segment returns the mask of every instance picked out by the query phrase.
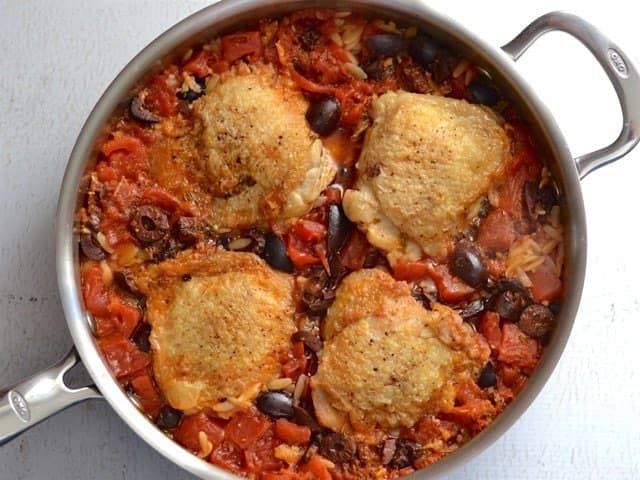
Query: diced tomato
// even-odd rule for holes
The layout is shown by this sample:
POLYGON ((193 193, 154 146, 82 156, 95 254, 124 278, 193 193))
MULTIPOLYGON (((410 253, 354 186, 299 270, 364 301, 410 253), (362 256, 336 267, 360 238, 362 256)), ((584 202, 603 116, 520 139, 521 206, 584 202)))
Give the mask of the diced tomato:
POLYGON ((113 192, 111 197, 112 205, 117 210, 115 211, 107 212, 120 219, 123 217, 128 217, 128 212, 139 199, 141 194, 138 184, 126 179, 121 179, 113 192))
POLYGON ((244 457, 246 470, 253 473, 258 473, 268 471, 277 471, 283 468, 285 462, 275 457, 275 447, 280 443, 275 437, 271 428, 250 447, 244 451, 244 457))
POLYGON ((474 431, 479 431, 488 425, 496 412, 495 408, 491 402, 487 399, 485 394, 472 379, 469 378, 457 386, 456 399, 456 405, 444 414, 445 418, 452 419, 457 423, 465 426, 474 431))
POLYGON ((305 445, 310 441, 311 431, 309 427, 301 425, 298 425, 285 419, 278 419, 275 423, 275 433, 278 438, 291 445, 305 445))
POLYGON ((363 267, 364 264, 371 247, 365 235, 359 231, 354 229, 347 239, 340 253, 341 263, 350 270, 357 270, 363 267))
POLYGON ((455 302, 463 300, 473 294, 475 290, 470 286, 458 278, 451 274, 447 265, 434 264, 430 262, 425 262, 428 268, 428 275, 436 284, 438 290, 438 294, 441 299, 448 302, 455 302))
POLYGON ((322 224, 311 220, 301 219, 293 224, 292 231, 296 236, 305 242, 314 243, 324 240, 327 235, 327 228, 322 224))
POLYGON ((531 288, 532 296, 536 302, 551 301, 559 298, 562 294, 562 283, 556 272, 554 262, 547 256, 544 262, 534 270, 527 274, 532 283, 531 288))
POLYGON ((138 307, 125 303, 117 294, 112 292, 109 297, 108 309, 116 323, 118 324, 120 332, 125 338, 129 338, 137 326, 141 319, 141 313, 138 307))
POLYGON ((304 373, 307 365, 307 359, 305 355, 304 346, 303 342, 295 342, 293 345, 292 350, 286 362, 282 366, 281 372, 283 376, 294 380, 297 379, 300 374, 304 373))
POLYGON ((121 218, 113 218, 107 214, 101 219, 100 229, 105 236, 107 244, 112 247, 130 241, 132 238, 127 227, 127 224, 121 218))
POLYGON ((139 139, 134 137, 125 136, 114 138, 106 142, 102 147, 101 151, 107 157, 108 163, 117 173, 119 176, 127 178, 131 180, 136 180, 139 175, 147 171, 149 167, 146 148, 144 144, 139 139))
POLYGON ((150 364, 151 356, 147 353, 141 351, 129 340, 119 335, 105 337, 98 340, 98 343, 108 365, 113 374, 118 378, 131 375, 143 369, 150 364))
POLYGON ((115 181, 119 179, 119 175, 117 170, 111 166, 105 161, 100 161, 96 166, 96 173, 98 180, 102 182, 106 182, 115 181))
POLYGON ((184 66, 183 70, 194 75, 199 78, 204 78, 211 74, 212 72, 208 64, 210 57, 210 53, 204 50, 200 50, 199 52, 192 55, 184 66))
POLYGON ((342 192, 340 188, 336 187, 330 187, 325 190, 325 194, 327 201, 328 204, 337 204, 341 203, 342 199, 342 192))
POLYGON ((318 455, 314 455, 308 462, 300 467, 301 472, 310 474, 312 480, 332 480, 331 474, 324 460, 318 455))
POLYGON ((124 151, 128 153, 136 153, 145 149, 144 144, 137 138, 129 136, 124 136, 120 137, 116 137, 104 143, 100 151, 107 157, 117 151, 124 151))
POLYGON ((313 93, 324 94, 335 94, 335 88, 333 87, 320 85, 309 80, 303 76, 293 69, 291 69, 290 74, 293 81, 297 84, 300 89, 313 93))
POLYGON ((142 197, 143 200, 153 204, 165 210, 172 212, 176 210, 183 210, 188 209, 180 200, 173 195, 158 187, 150 187, 143 192, 142 197))
POLYGON ((320 259, 316 254, 309 252, 309 246, 304 244, 297 236, 291 234, 287 236, 287 253, 291 260, 297 268, 303 268, 304 266, 317 264, 321 263, 320 259))
POLYGON ((155 113, 164 117, 168 117, 176 114, 178 101, 175 88, 170 86, 167 82, 166 76, 168 73, 156 75, 152 80, 148 89, 144 102, 146 107, 155 113))
POLYGON ((155 418, 159 412, 164 403, 155 385, 148 372, 144 371, 141 375, 137 376, 130 381, 131 386, 137 396, 144 411, 148 413, 155 418))
POLYGON ((225 440, 217 447, 213 450, 209 458, 210 462, 228 471, 239 474, 242 472, 245 459, 244 456, 244 452, 233 442, 225 440))
POLYGON ((411 281, 415 281, 423 279, 432 271, 428 261, 412 261, 410 262, 398 262, 393 267, 393 276, 398 280, 411 281))
POLYGON ((488 343, 491 348, 492 352, 496 352, 501 344, 502 338, 502 332, 500 328, 500 318, 497 313, 489 311, 485 311, 479 324, 478 327, 479 332, 485 337, 488 343))
POLYGON ((116 334, 120 332, 120 328, 111 317, 94 317, 93 319, 94 331, 95 335, 99 338, 108 336, 116 334))
POLYGON ((211 418, 204 411, 195 414, 183 417, 181 422, 173 435, 174 440, 193 452, 199 452, 201 447, 199 440, 199 432, 204 432, 208 439, 215 448, 222 444, 225 433, 223 428, 217 423, 218 421, 211 418))
POLYGON ((223 59, 230 63, 231 63, 238 59, 247 55, 258 54, 262 51, 262 44, 260 36, 260 32, 254 31, 252 32, 241 32, 228 35, 221 37, 221 44, 223 59))
POLYGON ((481 223, 478 234, 477 243, 482 247, 489 250, 503 251, 507 251, 516 239, 516 235, 513 218, 506 212, 500 209, 497 209, 490 212, 488 216, 481 223))
POLYGON ((91 314, 97 316, 105 316, 109 315, 108 304, 109 300, 107 290, 103 280, 103 273, 98 263, 86 263, 83 272, 83 294, 85 305, 91 314))
POLYGON ((517 325, 510 323, 505 323, 502 327, 502 339, 499 347, 498 360, 505 363, 522 368, 529 369, 534 368, 537 363, 539 352, 537 341, 527 336, 519 329, 517 325))
POLYGON ((225 428, 225 437, 232 441, 242 449, 246 449, 260 438, 269 428, 270 424, 269 420, 255 409, 250 409, 252 410, 239 412, 232 417, 225 428))
POLYGON ((504 388, 508 388, 510 392, 506 392, 508 395, 513 396, 513 394, 518 392, 524 385, 528 377, 521 372, 520 368, 510 365, 502 363, 499 363, 496 370, 496 373, 500 381, 504 388))

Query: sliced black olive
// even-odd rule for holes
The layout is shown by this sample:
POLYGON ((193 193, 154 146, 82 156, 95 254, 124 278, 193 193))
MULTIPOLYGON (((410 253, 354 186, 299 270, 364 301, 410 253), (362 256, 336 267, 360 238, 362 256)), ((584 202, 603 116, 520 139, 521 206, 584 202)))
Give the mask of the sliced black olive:
POLYGON ((313 434, 319 433, 322 429, 321 427, 312 415, 306 410, 298 406, 293 406, 294 414, 291 420, 295 423, 299 425, 303 425, 309 427, 313 434))
POLYGON ((457 63, 458 59, 446 49, 440 49, 437 54, 436 60, 431 65, 428 69, 432 74, 432 78, 438 83, 441 83, 450 78, 457 63))
POLYGON ((472 102, 479 103, 491 107, 496 105, 500 99, 500 93, 494 86, 490 84, 488 80, 483 77, 476 77, 469 85, 468 89, 472 102))
POLYGON ((400 469, 412 466, 413 464, 422 454, 423 449, 421 445, 411 440, 401 438, 396 440, 395 451, 388 465, 393 468, 400 469))
POLYGON ((174 224, 173 229, 174 234, 177 239, 186 246, 191 246, 203 237, 203 226, 197 218, 194 217, 180 216, 174 224))
POLYGON ((203 90, 197 92, 193 90, 189 90, 185 91, 179 91, 176 95, 179 99, 184 100, 190 103, 196 100, 202 96, 206 92, 203 90))
POLYGON ((490 309, 499 314, 502 318, 513 321, 517 321, 521 313, 527 306, 531 304, 531 299, 525 288, 517 282, 513 281, 504 281, 498 284, 496 293, 490 302, 490 309))
POLYGON ((132 277, 130 272, 126 271, 116 271, 113 275, 114 280, 117 286, 125 292, 137 298, 143 297, 143 295, 138 289, 132 277))
POLYGON ((351 229, 352 223, 346 216, 342 208, 339 204, 330 204, 328 210, 328 248, 330 253, 338 252, 342 247, 351 229))
POLYGON ((148 205, 144 205, 137 208, 129 225, 130 230, 137 239, 144 243, 152 243, 162 239, 166 236, 169 230, 169 222, 166 213, 160 209, 156 207, 148 205))
POLYGON ((463 309, 459 311, 459 315, 463 318, 471 317, 483 311, 485 307, 484 303, 482 299, 477 299, 467 303, 463 309))
POLYGON ((519 328, 527 335, 534 338, 544 337, 552 328, 554 323, 554 316, 551 310, 546 306, 538 304, 531 304, 522 311, 518 324, 519 328))
POLYGON ((83 254, 89 259, 98 261, 102 260, 106 257, 106 253, 100 246, 95 239, 92 234, 88 233, 84 233, 80 235, 80 248, 83 254))
POLYGON ((292 418, 295 412, 294 411, 291 397, 279 391, 269 391, 261 394, 256 400, 256 406, 261 412, 273 418, 292 418))
POLYGON ((436 58, 440 49, 439 45, 430 37, 425 35, 417 35, 410 40, 409 47, 409 54, 414 61, 421 66, 426 69, 436 58))
POLYGON ((337 432, 328 432, 321 435, 318 447, 318 452, 323 456, 336 464, 350 463, 356 452, 356 445, 354 441, 337 432))
POLYGON ((312 315, 320 316, 324 315, 333 302, 336 296, 335 287, 337 283, 332 280, 323 269, 312 272, 304 286, 302 297, 302 302, 305 307, 307 312, 312 315))
POLYGON ((484 284, 488 278, 488 273, 479 253, 473 245, 469 241, 461 240, 456 246, 450 258, 450 266, 452 273, 463 280, 472 287, 476 288, 484 284))
POLYGON ((487 362, 487 363, 481 372, 477 380, 478 386, 483 389, 491 387, 495 387, 497 383, 497 377, 494 370, 492 362, 487 362))
POLYGON ((268 264, 277 269, 291 274, 294 270, 294 266, 287 253, 286 247, 282 240, 276 235, 270 232, 265 235, 265 243, 262 255, 264 259, 268 264))
POLYGON ((292 335, 291 340, 294 342, 303 342, 305 346, 314 352, 319 352, 323 346, 322 341, 319 336, 310 331, 306 330, 299 330, 292 335))
POLYGON ((158 115, 148 110, 144 104, 138 96, 134 96, 131 100, 130 105, 130 112, 133 117, 138 120, 145 122, 152 123, 158 122, 162 119, 158 115))
POLYGON ((320 135, 325 136, 331 134, 338 126, 341 114, 341 107, 339 101, 333 97, 326 97, 326 98, 313 102, 309 107, 306 113, 306 118, 312 129, 314 131, 320 135))
POLYGON ((537 190, 536 201, 539 207, 543 210, 548 213, 554 205, 558 205, 558 192, 556 187, 553 183, 549 183, 537 190))
POLYGON ((162 408, 159 413, 155 423, 159 428, 164 429, 172 429, 178 426, 182 417, 182 412, 171 407, 167 405, 162 408))
POLYGON ((395 71, 395 67, 393 63, 386 65, 384 59, 378 58, 365 64, 362 68, 367 74, 368 78, 375 80, 381 80, 386 78, 392 75, 395 71))
POLYGON ((320 39, 321 35, 319 31, 315 29, 311 29, 304 32, 298 37, 301 44, 303 48, 307 51, 311 51, 317 46, 320 39))
POLYGON ((373 57, 384 56, 392 56, 396 55, 402 51, 404 47, 404 40, 400 35, 394 34, 376 34, 368 36, 365 40, 366 45, 371 51, 373 57))
POLYGON ((143 321, 136 329, 133 335, 132 339, 138 348, 140 350, 147 353, 150 352, 151 348, 149 340, 149 336, 151 332, 151 326, 147 323, 143 321))

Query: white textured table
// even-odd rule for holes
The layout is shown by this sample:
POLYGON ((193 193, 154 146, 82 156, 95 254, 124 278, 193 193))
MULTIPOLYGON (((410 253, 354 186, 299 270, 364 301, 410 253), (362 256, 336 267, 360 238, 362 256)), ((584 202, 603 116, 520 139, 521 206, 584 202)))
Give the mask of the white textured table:
MULTIPOLYGON (((54 267, 53 223, 57 194, 66 160, 85 117, 106 86, 128 60, 165 28, 209 2, 157 0, 153 1, 100 0, 90 1, 0 0, 0 319, 0 386, 12 383, 59 359, 71 345, 58 298, 54 267)), ((640 479, 640 367, 637 359, 640 336, 640 258, 637 233, 638 211, 640 204, 640 148, 620 162, 596 172, 583 182, 589 232, 589 263, 582 305, 566 353, 542 393, 521 420, 490 449, 451 475, 449 479, 640 479)), ((46 421, 0 449, 0 480, 37 479, 191 479, 136 437, 104 402, 95 401, 74 407, 46 421)), ((621 120, 613 93, 603 74, 583 48, 564 35, 553 34, 541 40, 520 62, 523 72, 551 107, 576 154, 592 150, 615 138, 621 120)), ((576 12, 599 26, 637 60, 640 55, 640 32, 630 1, 609 0, 590 7, 579 0, 522 2, 510 1, 480 2, 434 0, 430 4, 454 17, 495 45, 505 43, 535 16, 557 8, 576 12)))

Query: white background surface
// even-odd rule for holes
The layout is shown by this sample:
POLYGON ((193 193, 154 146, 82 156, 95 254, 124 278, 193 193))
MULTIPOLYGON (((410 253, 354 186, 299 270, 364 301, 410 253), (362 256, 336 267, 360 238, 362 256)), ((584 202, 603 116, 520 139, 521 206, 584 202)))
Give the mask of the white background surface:
MULTIPOLYGON (((0 385, 8 385, 59 359, 71 345, 57 294, 54 266, 54 214, 58 190, 66 160, 86 116, 110 81, 141 48, 174 22, 206 5, 207 1, 134 1, 116 0, 70 1, 0 0, 0 271, 0 385)), ((589 262, 582 304, 566 353, 542 393, 518 423, 493 446, 448 479, 640 479, 640 365, 637 358, 640 335, 640 261, 637 228, 640 199, 640 148, 624 159, 596 172, 583 181, 589 236, 589 262)), ((189 475, 164 459, 131 432, 105 402, 93 401, 70 409, 46 421, 0 449, 0 480, 35 479, 189 479, 189 475)), ((613 90, 585 50, 563 34, 552 34, 538 42, 519 64, 521 69, 553 111, 575 155, 590 151, 615 138, 621 122, 613 90)), ((507 42, 537 15, 561 8, 577 13, 599 26, 637 61, 640 56, 640 34, 633 1, 613 0, 591 3, 561 0, 473 2, 434 0, 430 4, 455 18, 496 46, 507 42)))

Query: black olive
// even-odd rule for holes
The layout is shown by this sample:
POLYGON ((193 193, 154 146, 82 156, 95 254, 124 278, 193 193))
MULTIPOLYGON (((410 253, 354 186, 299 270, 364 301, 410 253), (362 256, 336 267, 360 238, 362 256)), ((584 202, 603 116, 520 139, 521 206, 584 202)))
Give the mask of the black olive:
POLYGON ((292 418, 295 412, 294 411, 291 397, 281 392, 275 391, 269 391, 261 394, 256 400, 256 406, 261 412, 273 418, 292 418))
POLYGON ((362 68, 367 74, 368 78, 375 80, 382 80, 394 74, 395 68, 394 64, 386 65, 383 59, 376 59, 365 64, 362 68))
POLYGON ((265 239, 265 243, 262 256, 268 264, 277 269, 291 274, 294 270, 294 266, 291 260, 288 256, 286 247, 281 239, 272 232, 266 234, 265 239))
POLYGON ((409 54, 414 61, 421 66, 426 69, 436 58, 440 49, 439 45, 430 37, 425 35, 419 35, 412 38, 409 44, 409 54))
POLYGON ((328 432, 321 435, 318 447, 318 452, 323 456, 333 462, 338 464, 349 463, 353 458, 356 452, 356 445, 354 441, 337 432, 328 432))
POLYGON ((151 123, 159 122, 161 119, 158 115, 148 110, 144 104, 138 96, 134 96, 131 100, 130 105, 130 112, 132 116, 136 119, 144 122, 151 123))
POLYGON ((203 237, 203 227, 197 218, 194 217, 180 216, 174 224, 173 229, 174 236, 183 244, 186 246, 191 246, 203 237))
POLYGON ((129 225, 129 227, 135 237, 140 241, 144 243, 153 243, 165 237, 169 230, 169 222, 166 213, 160 209, 156 207, 148 205, 144 205, 137 208, 129 225))
POLYGON ((305 346, 315 353, 321 350, 323 345, 321 340, 319 336, 310 331, 306 330, 299 330, 292 335, 291 340, 294 342, 303 342, 305 346))
POLYGON ((164 406, 160 411, 156 420, 156 424, 159 428, 164 429, 172 429, 178 426, 182 417, 182 412, 173 408, 169 406, 164 406))
POLYGON ((117 286, 125 292, 137 298, 141 298, 144 296, 138 289, 132 277, 130 272, 126 271, 116 271, 113 275, 114 280, 117 286))
POLYGON ((392 56, 396 55, 402 51, 404 47, 404 40, 400 35, 392 34, 376 34, 368 36, 365 40, 366 45, 371 51, 373 57, 384 56, 392 56))
POLYGON ((476 299, 466 304, 464 308, 459 311, 459 315, 463 318, 471 317, 483 311, 485 307, 484 303, 482 299, 476 299))
POLYGON ((428 69, 432 73, 432 77, 435 82, 441 83, 450 78, 457 63, 458 63, 458 59, 446 49, 440 49, 437 54, 436 60, 432 63, 428 69))
POLYGON ((345 215, 342 207, 338 204, 330 204, 328 210, 328 249, 330 254, 338 252, 342 247, 347 237, 351 230, 352 223, 345 215))
POLYGON ((80 235, 80 248, 83 254, 89 259, 98 261, 102 260, 106 257, 106 253, 100 246, 95 239, 92 234, 88 233, 84 233, 80 235))
POLYGON ((322 429, 318 423, 312 415, 308 411, 303 408, 297 406, 293 406, 294 414, 291 420, 295 423, 299 425, 303 425, 309 427, 313 434, 319 433, 322 429))
POLYGON ((558 205, 558 192, 556 186, 551 183, 549 183, 537 190, 536 197, 536 201, 539 207, 543 210, 548 213, 554 205, 558 205))
POLYGON ((331 134, 338 126, 341 115, 341 107, 339 101, 333 97, 326 97, 326 98, 313 102, 309 107, 306 113, 306 118, 312 129, 314 131, 320 135, 325 136, 331 134))
POLYGON ((301 44, 303 48, 307 51, 311 51, 317 46, 321 36, 321 33, 317 30, 311 29, 304 32, 298 37, 301 44))
POLYGON ((396 440, 395 449, 394 453, 389 463, 392 468, 400 469, 412 466, 415 461, 421 456, 423 449, 421 445, 410 440, 401 438, 396 440))
POLYGON ((476 288, 486 283, 488 277, 488 273, 479 253, 469 241, 461 240, 456 246, 450 258, 450 266, 452 273, 463 280, 472 287, 476 288))
POLYGON ((147 353, 150 352, 151 348, 149 340, 149 336, 151 332, 151 327, 148 323, 144 322, 138 326, 134 332, 132 340, 140 350, 147 353))
POLYGON ((197 92, 192 90, 188 90, 186 91, 180 91, 176 94, 179 99, 184 100, 190 103, 196 100, 200 97, 205 93, 203 89, 199 92, 197 92))
POLYGON ((492 362, 487 362, 487 363, 481 372, 477 380, 477 385, 481 388, 486 389, 484 388, 495 387, 497 384, 497 377, 494 370, 492 362))
POLYGON ((552 312, 548 307, 538 304, 528 305, 522 312, 518 324, 519 328, 527 335, 534 338, 544 337, 552 328, 554 323, 554 316, 552 312))
POLYGON ((524 308, 531 304, 531 299, 525 288, 516 281, 505 281, 498 284, 497 292, 490 302, 490 309, 500 315, 502 318, 513 321, 517 321, 524 308))
POLYGON ((472 102, 478 103, 492 107, 496 105, 500 99, 500 94, 494 86, 490 84, 488 80, 482 77, 476 77, 469 85, 468 89, 472 102))

